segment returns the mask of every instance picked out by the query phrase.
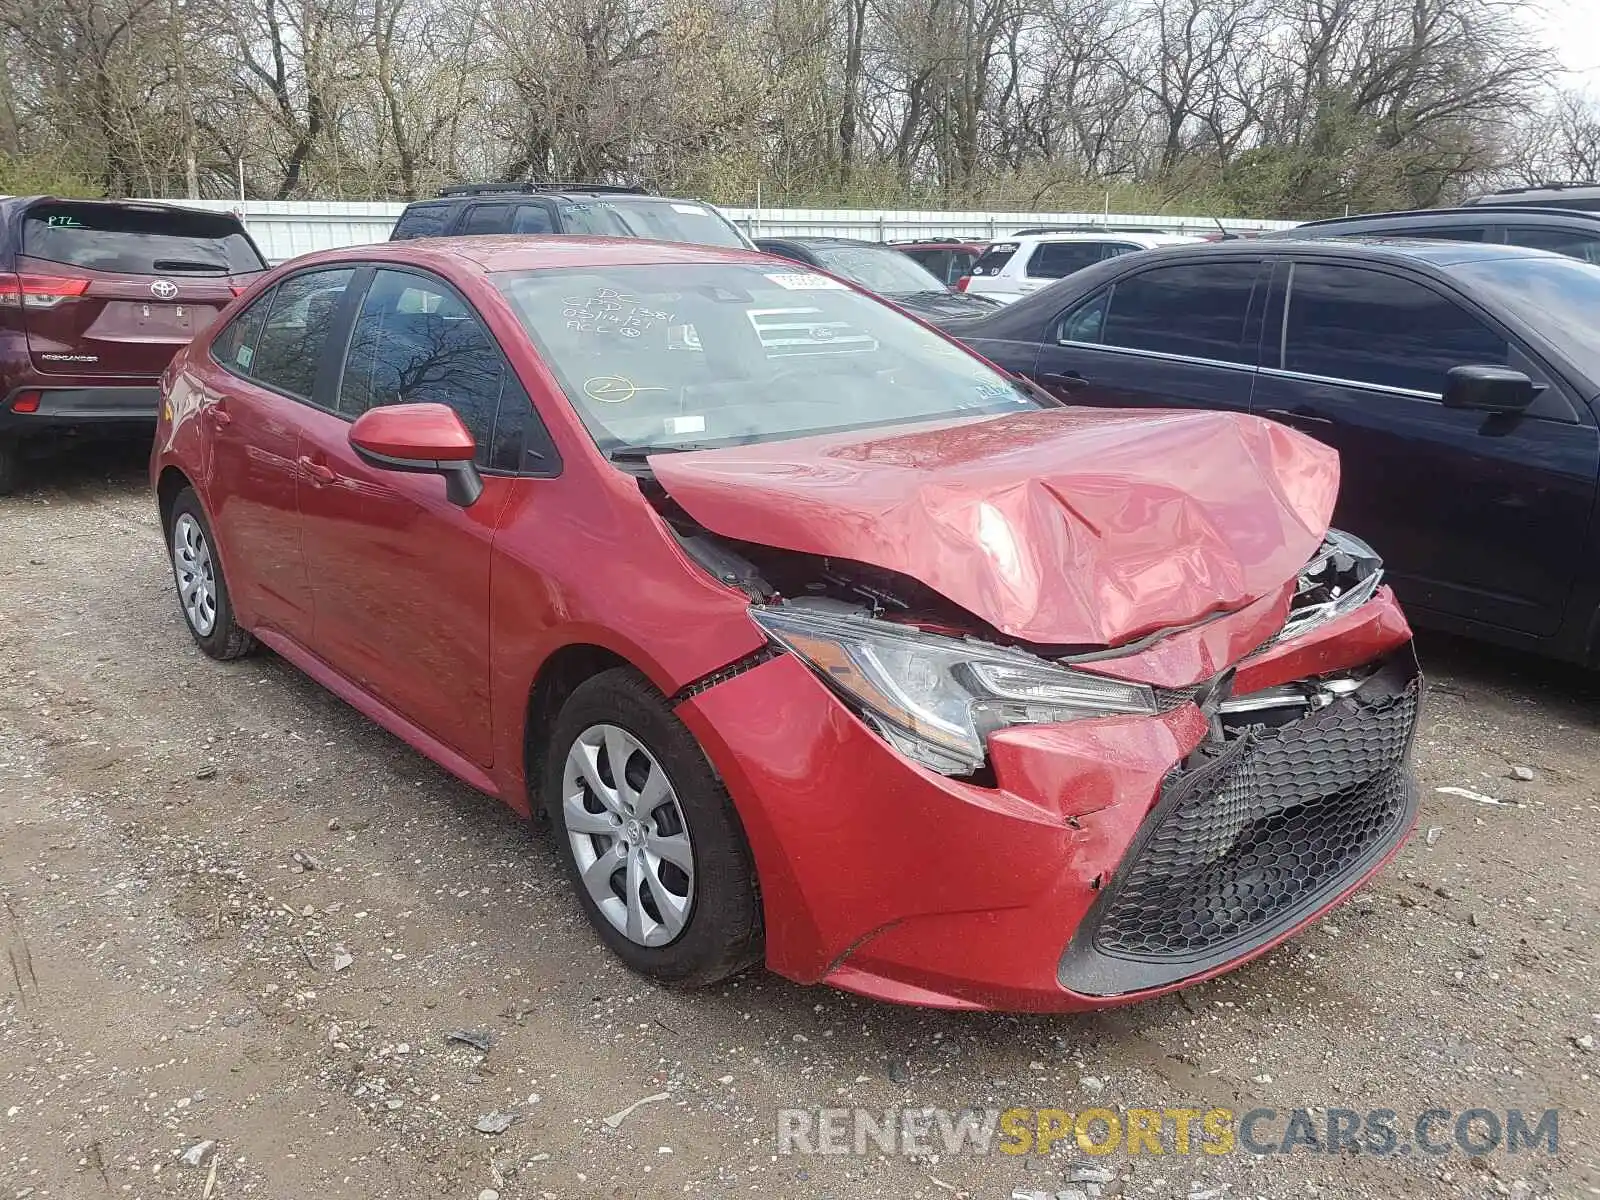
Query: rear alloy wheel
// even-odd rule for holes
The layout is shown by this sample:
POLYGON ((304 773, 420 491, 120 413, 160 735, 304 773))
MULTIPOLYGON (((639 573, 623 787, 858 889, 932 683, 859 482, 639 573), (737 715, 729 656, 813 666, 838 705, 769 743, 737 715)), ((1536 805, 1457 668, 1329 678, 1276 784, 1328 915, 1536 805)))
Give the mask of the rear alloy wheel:
POLYGON ((750 854, 726 791, 689 731, 671 714, 658 692, 632 670, 616 668, 593 677, 575 689, 558 718, 546 763, 545 804, 582 906, 602 940, 631 968, 658 981, 678 986, 704 986, 743 969, 761 957, 761 918, 750 854))
POLYGON ((170 520, 169 545, 180 608, 196 642, 207 655, 220 661, 235 659, 249 653, 255 646, 254 638, 235 622, 221 565, 214 552, 210 528, 193 489, 184 489, 174 502, 170 520))

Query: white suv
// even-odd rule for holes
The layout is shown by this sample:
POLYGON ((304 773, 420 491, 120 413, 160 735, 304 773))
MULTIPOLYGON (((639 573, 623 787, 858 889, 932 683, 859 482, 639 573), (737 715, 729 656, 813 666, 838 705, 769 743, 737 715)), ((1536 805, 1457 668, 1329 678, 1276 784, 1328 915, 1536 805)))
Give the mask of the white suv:
POLYGON ((1206 240, 1192 235, 1112 231, 1094 232, 1059 232, 1023 233, 991 245, 973 267, 971 275, 957 287, 969 293, 984 296, 1006 304, 1092 264, 1138 250, 1206 240))

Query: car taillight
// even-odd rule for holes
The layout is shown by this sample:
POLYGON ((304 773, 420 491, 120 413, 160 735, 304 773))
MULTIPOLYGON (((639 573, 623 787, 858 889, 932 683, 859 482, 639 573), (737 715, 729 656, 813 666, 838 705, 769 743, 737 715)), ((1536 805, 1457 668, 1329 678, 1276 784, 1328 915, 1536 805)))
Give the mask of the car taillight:
POLYGON ((13 401, 11 406, 13 411, 19 413, 32 413, 37 412, 42 397, 38 391, 20 392, 13 401))
POLYGON ((961 292, 966 292, 972 276, 963 276, 958 279, 954 285, 955 290, 961 292))
POLYGON ((0 276, 0 307, 32 309, 52 309, 65 300, 81 296, 89 286, 89 279, 26 274, 0 276))

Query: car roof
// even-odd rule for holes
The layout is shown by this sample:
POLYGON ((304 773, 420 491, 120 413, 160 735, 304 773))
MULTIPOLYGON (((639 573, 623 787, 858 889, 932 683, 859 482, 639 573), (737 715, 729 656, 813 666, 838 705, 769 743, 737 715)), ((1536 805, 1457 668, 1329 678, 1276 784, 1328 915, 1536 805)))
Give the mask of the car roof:
POLYGON ((712 263, 771 263, 768 257, 749 250, 643 239, 553 235, 512 235, 475 235, 393 241, 312 253, 291 260, 298 267, 320 263, 358 261, 406 262, 447 271, 465 262, 479 274, 598 266, 677 265, 712 263))
POLYGON ((1000 239, 1005 242, 1051 243, 1090 241, 1094 242, 1117 241, 1140 243, 1149 248, 1166 245, 1195 244, 1205 240, 1195 235, 1173 234, 1153 231, 1148 233, 1117 230, 1081 231, 1026 234, 1000 239))
POLYGON ((790 236, 760 236, 753 239, 758 245, 765 242, 776 243, 786 243, 812 247, 866 247, 894 251, 901 249, 901 247, 868 240, 828 236, 814 236, 810 235, 790 236))
POLYGON ((1522 258, 1562 259, 1566 256, 1549 251, 1512 245, 1357 233, 1335 237, 1294 237, 1291 230, 1289 236, 1194 243, 1152 249, 1150 257, 1233 257, 1258 258, 1267 255, 1280 257, 1298 253, 1326 257, 1345 257, 1365 261, 1387 261, 1397 265, 1420 264, 1443 267, 1483 261, 1504 261, 1522 258))
POLYGON ((1435 222, 1471 222, 1477 224, 1547 223, 1594 224, 1600 221, 1600 213, 1572 208, 1547 207, 1531 204, 1503 204, 1486 203, 1479 205, 1426 209, 1403 210, 1329 218, 1308 222, 1292 230, 1262 235, 1280 241, 1284 236, 1292 237, 1300 229, 1321 229, 1368 223, 1402 223, 1429 224, 1435 222))
POLYGON ((1485 193, 1470 200, 1469 204, 1473 206, 1494 204, 1496 197, 1524 196, 1575 197, 1583 198, 1600 195, 1600 182, 1592 180, 1575 181, 1549 181, 1537 184, 1504 188, 1485 193))

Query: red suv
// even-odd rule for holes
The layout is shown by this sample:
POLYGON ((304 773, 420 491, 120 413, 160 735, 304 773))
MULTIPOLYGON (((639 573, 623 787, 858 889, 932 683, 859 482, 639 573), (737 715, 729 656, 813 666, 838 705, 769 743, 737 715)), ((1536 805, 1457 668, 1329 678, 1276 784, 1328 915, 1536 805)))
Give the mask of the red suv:
POLYGON ((268 266, 238 219, 231 215, 143 203, 66 200, 34 197, 0 200, 0 495, 15 487, 23 450, 46 435, 97 434, 149 436, 156 414, 158 377, 178 350, 268 266))
POLYGON ((1128 1001, 1211 975, 1259 954, 1346 896, 1396 851, 1417 809, 1408 763, 1420 687, 1408 629, 1368 548, 1327 527, 1338 480, 1334 453, 1282 425, 1234 413, 1068 410, 896 309, 832 278, 744 251, 616 239, 406 241, 310 256, 274 271, 174 360, 151 466, 183 616, 202 651, 229 660, 262 643, 474 787, 550 822, 580 902, 601 939, 633 968, 668 984, 708 984, 761 959, 782 975, 896 1001, 961 1008, 1074 1009, 1128 1001))

